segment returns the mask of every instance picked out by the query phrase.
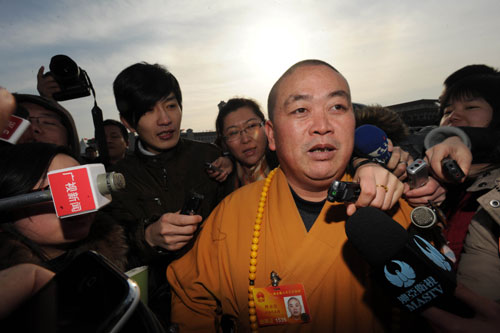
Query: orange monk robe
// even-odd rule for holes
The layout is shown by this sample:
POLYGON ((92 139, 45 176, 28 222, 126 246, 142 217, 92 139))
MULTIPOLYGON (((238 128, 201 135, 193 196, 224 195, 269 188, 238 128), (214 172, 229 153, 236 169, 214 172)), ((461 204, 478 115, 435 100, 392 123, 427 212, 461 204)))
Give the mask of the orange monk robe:
MULTIPOLYGON (((262 331, 359 332, 382 331, 382 325, 374 315, 373 309, 380 310, 381 303, 369 306, 366 302, 378 302, 379 298, 371 297, 371 284, 367 265, 350 246, 346 244, 347 239, 344 228, 346 216, 344 204, 326 203, 311 230, 307 232, 295 204, 285 176, 280 169, 270 184, 259 241, 255 287, 266 287, 270 285, 270 273, 274 270, 282 278, 280 285, 303 283, 310 312, 311 322, 297 325, 270 326, 258 329, 262 331)), ((172 263, 167 270, 167 277, 173 289, 172 310, 172 322, 178 323, 181 332, 214 331, 222 313, 237 318, 240 331, 249 331, 248 297, 250 248, 257 209, 264 181, 259 181, 239 189, 219 204, 206 221, 193 249, 180 259, 172 263)), ((393 217, 405 227, 409 225, 410 206, 400 200, 400 207, 393 217)))

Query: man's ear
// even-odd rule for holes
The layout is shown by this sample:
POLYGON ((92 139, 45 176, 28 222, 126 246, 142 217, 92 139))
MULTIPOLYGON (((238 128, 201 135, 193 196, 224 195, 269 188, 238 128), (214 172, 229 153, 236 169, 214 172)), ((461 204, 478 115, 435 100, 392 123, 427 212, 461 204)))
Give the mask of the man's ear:
POLYGON ((273 123, 272 124, 271 120, 267 120, 265 124, 265 130, 268 140, 269 149, 273 151, 277 150, 276 149, 276 145, 274 136, 274 132, 273 123))
POLYGON ((120 116, 120 119, 121 121, 130 132, 134 133, 136 132, 135 128, 132 127, 123 116, 120 116))

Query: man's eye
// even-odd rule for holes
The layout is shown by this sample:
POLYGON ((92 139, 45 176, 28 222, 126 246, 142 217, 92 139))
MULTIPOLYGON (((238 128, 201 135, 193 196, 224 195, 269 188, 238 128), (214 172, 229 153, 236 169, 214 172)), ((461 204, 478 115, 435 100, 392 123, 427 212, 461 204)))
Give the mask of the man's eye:
POLYGON ((347 110, 347 107, 341 104, 337 104, 333 106, 332 109, 339 111, 342 111, 347 110))
POLYGON ((258 124, 249 124, 247 127, 247 129, 253 129, 257 127, 258 126, 260 125, 258 124))
POLYGON ((299 108, 295 110, 294 109, 293 113, 300 114, 305 113, 307 110, 304 108, 299 108))
POLYGON ((47 120, 42 120, 42 124, 45 125, 53 126, 57 126, 57 123, 55 121, 47 120))
POLYGON ((171 109, 176 109, 177 107, 177 103, 168 102, 168 103, 164 105, 166 107, 164 108, 171 109))

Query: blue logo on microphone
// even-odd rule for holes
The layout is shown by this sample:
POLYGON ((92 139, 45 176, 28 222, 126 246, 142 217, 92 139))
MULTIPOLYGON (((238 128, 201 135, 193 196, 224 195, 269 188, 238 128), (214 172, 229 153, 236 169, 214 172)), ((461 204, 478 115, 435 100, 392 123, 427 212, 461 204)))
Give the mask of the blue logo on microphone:
POLYGON ((416 275, 414 269, 406 263, 402 261, 397 260, 393 260, 390 262, 398 266, 394 269, 394 273, 389 272, 388 266, 394 266, 390 264, 384 266, 384 270, 385 276, 389 282, 398 287, 410 287, 415 283, 415 279, 416 275))
POLYGON ((414 242, 426 257, 430 259, 434 264, 446 271, 451 271, 451 265, 447 261, 443 255, 435 248, 431 244, 421 237, 415 234, 414 242))

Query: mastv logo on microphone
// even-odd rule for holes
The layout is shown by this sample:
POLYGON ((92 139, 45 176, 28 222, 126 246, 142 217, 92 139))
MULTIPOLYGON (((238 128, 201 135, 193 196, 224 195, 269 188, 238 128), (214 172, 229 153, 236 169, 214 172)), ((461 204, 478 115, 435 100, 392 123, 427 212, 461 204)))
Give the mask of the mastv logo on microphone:
MULTIPOLYGON (((384 266, 384 273, 387 280, 396 287, 405 288, 410 288, 397 297, 398 301, 409 310, 413 311, 418 309, 444 293, 443 287, 433 276, 429 276, 422 280, 416 283, 416 274, 414 269, 406 262, 398 260, 391 260, 391 262, 384 266)), ((451 266, 442 254, 423 238, 416 235, 413 239, 413 241, 420 251, 423 254, 437 266, 446 271, 451 271, 451 266)))

